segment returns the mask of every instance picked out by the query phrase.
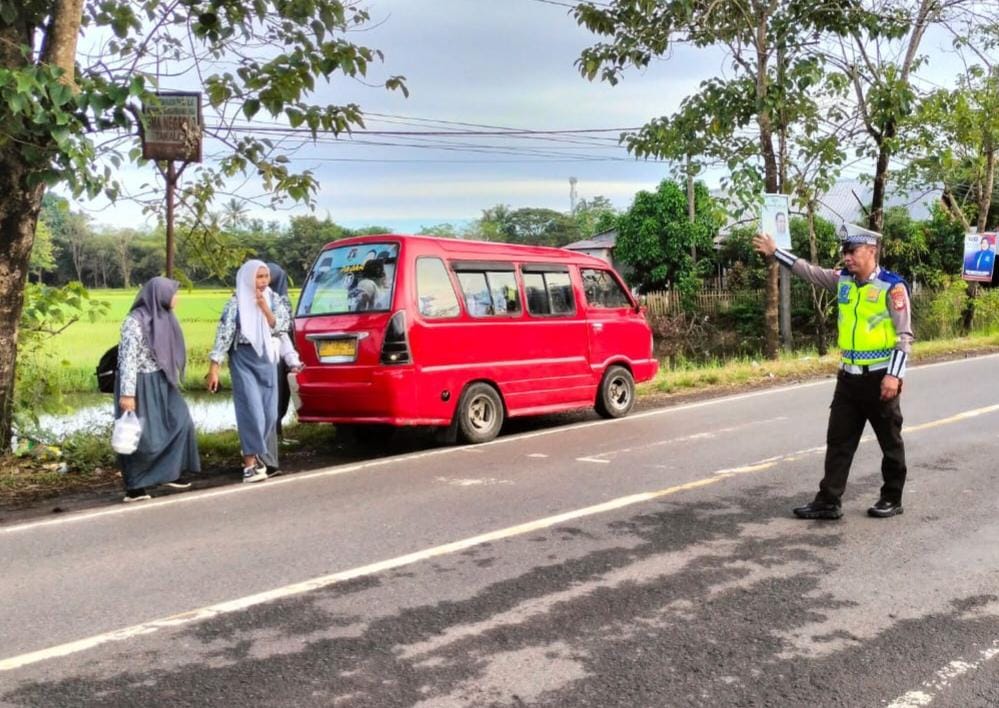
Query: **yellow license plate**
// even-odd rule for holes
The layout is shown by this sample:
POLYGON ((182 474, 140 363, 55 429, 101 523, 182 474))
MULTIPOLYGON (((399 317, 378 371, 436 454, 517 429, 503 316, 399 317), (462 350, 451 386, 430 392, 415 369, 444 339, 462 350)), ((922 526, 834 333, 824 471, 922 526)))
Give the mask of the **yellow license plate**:
POLYGON ((317 342, 318 354, 320 358, 339 357, 356 358, 357 339, 339 339, 337 340, 324 340, 317 342))

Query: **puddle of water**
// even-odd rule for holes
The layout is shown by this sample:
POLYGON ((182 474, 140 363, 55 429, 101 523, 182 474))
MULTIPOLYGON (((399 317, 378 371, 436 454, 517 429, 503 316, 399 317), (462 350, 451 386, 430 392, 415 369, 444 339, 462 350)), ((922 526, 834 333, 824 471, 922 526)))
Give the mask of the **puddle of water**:
MULTIPOLYGON (((39 428, 49 434, 58 437, 89 429, 102 429, 113 424, 113 408, 110 396, 104 395, 79 396, 68 401, 75 408, 72 412, 58 415, 46 414, 39 415, 39 428)), ((206 396, 185 396, 197 430, 204 432, 214 432, 235 429, 236 423, 234 405, 231 397, 206 396)), ((288 425, 293 424, 295 420, 294 412, 290 410, 282 423, 288 425)))

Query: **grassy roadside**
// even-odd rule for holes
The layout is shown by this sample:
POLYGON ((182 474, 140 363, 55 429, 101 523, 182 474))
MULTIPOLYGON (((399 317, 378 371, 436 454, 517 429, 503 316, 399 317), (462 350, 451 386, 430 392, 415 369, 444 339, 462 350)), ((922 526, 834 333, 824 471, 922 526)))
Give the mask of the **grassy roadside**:
MULTIPOLYGON (((109 443, 110 430, 100 430, 73 435, 62 441, 59 448, 39 449, 24 457, 0 457, 0 506, 15 505, 42 498, 120 485, 120 479, 109 443)), ((671 370, 664 367, 655 379, 638 387, 640 399, 654 399, 661 406, 693 396, 716 395, 741 390, 788 383, 833 374, 838 366, 836 355, 818 356, 814 351, 783 354, 777 361, 743 359, 699 365, 682 363, 671 370)), ((918 343, 914 364, 999 352, 999 334, 918 343)), ((232 467, 239 454, 239 444, 235 431, 199 434, 199 447, 204 470, 224 470, 232 467)), ((327 425, 299 425, 286 431, 297 443, 281 450, 283 459, 297 459, 305 465, 314 451, 329 448, 336 435, 335 428, 327 425)))
MULTIPOLYGON (((674 395, 692 391, 707 393, 737 388, 746 388, 783 383, 834 374, 839 366, 838 352, 820 357, 815 351, 799 351, 782 354, 776 362, 762 359, 741 359, 697 365, 682 363, 671 370, 663 366, 655 379, 639 386, 639 395, 667 394, 674 395)), ((913 355, 912 365, 994 352, 999 351, 999 334, 919 342, 913 355)))

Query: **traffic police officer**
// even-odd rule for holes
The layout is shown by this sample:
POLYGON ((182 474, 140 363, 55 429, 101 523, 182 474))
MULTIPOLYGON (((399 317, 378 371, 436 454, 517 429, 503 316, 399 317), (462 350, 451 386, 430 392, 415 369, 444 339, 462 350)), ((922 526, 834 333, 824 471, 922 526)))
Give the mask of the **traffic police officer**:
POLYGON ((912 341, 910 300, 906 283, 900 276, 878 266, 877 256, 880 234, 845 223, 838 231, 845 267, 840 271, 818 267, 778 247, 771 236, 762 233, 753 238, 754 247, 765 256, 775 256, 780 264, 814 285, 836 292, 838 301, 838 344, 841 351, 841 363, 829 416, 824 476, 814 501, 793 510, 797 517, 809 519, 837 519, 842 516, 841 503, 852 461, 866 423, 870 422, 883 453, 880 498, 867 512, 873 517, 890 517, 903 512, 901 501, 907 471, 901 430, 902 420, 899 398, 912 341))

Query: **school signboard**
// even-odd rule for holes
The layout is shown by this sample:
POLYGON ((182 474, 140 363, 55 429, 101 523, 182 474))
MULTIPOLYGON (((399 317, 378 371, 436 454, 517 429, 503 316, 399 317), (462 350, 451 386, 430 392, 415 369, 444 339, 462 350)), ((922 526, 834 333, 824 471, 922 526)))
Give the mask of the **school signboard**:
POLYGON ((202 131, 203 127, 200 92, 163 92, 156 94, 157 100, 143 106, 144 125, 142 145, 143 145, 143 159, 188 162, 202 162, 202 131))

